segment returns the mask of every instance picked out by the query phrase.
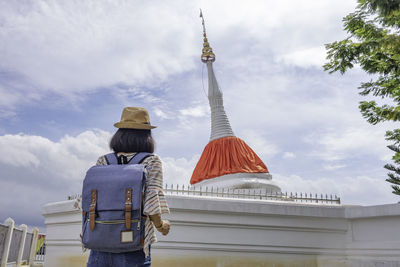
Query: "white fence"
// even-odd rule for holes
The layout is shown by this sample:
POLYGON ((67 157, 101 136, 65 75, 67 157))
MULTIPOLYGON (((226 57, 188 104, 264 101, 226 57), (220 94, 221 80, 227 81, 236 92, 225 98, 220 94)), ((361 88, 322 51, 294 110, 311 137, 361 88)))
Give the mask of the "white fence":
MULTIPOLYGON (((249 199, 266 200, 290 202, 297 202, 312 203, 334 205, 341 205, 341 199, 337 195, 329 194, 322 194, 298 192, 271 192, 265 189, 234 189, 210 187, 198 187, 181 185, 165 184, 164 191, 167 195, 184 195, 210 197, 235 198, 240 199, 249 199)), ((82 198, 80 194, 76 194, 67 196, 67 200, 78 199, 82 198)))
MULTIPOLYGON (((23 224, 16 228, 14 221, 9 217, 4 223, 5 224, 0 224, 0 259, 1 267, 18 267, 22 265, 27 267, 31 266, 43 266, 39 263, 34 264, 35 261, 43 261, 44 258, 37 258, 36 250, 38 246, 38 241, 39 235, 37 227, 30 234, 28 231, 27 226, 23 224)), ((42 254, 44 255, 44 251, 42 254)))
POLYGON ((165 193, 169 195, 180 195, 203 196, 207 196, 227 198, 250 199, 281 201, 313 203, 339 205, 341 201, 339 196, 335 195, 306 193, 280 192, 271 192, 265 189, 233 189, 209 187, 200 187, 172 185, 174 184, 168 185, 166 184, 164 188, 165 193))

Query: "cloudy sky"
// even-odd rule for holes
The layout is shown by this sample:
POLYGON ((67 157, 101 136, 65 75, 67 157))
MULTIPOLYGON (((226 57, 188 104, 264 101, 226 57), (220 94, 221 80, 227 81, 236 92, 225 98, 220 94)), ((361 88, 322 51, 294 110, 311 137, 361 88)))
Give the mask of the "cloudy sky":
POLYGON ((200 60, 202 44, 202 31, 199 8, 203 8, 209 40, 217 57, 214 67, 220 86, 224 93, 225 108, 235 134, 246 141, 265 162, 278 185, 285 191, 338 194, 345 204, 371 205, 398 202, 387 182, 383 165, 392 158, 384 137, 385 130, 392 128, 391 124, 369 125, 361 116, 357 107, 360 99, 357 88, 360 82, 372 79, 357 68, 343 76, 324 72, 322 66, 325 61, 324 44, 346 37, 342 29, 342 17, 354 10, 356 3, 348 0, 300 1, 283 0, 253 1, 126 1, 120 0, 54 1, 50 0, 12 1, 0 0, 0 152, 0 222, 10 216, 20 223, 43 226, 42 207, 45 203, 65 200, 69 194, 79 193, 85 172, 100 156, 108 151, 108 140, 115 130, 113 123, 119 121, 123 106, 143 106, 149 110, 152 122, 159 127, 153 131, 157 144, 156 151, 164 161, 165 183, 188 184, 193 169, 210 135, 210 114, 205 91, 207 87, 206 71, 200 60))

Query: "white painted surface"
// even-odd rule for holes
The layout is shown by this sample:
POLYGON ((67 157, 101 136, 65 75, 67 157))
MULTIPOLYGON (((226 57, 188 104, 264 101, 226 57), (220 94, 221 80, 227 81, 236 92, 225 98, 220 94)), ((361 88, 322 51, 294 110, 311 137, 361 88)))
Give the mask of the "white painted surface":
POLYGON ((223 137, 234 136, 234 134, 231 127, 223 105, 223 95, 220 89, 213 70, 212 62, 207 62, 208 76, 208 95, 209 103, 211 111, 211 130, 210 141, 223 137))
POLYGON ((264 190, 269 193, 276 192, 281 192, 280 187, 275 184, 272 180, 272 175, 268 173, 236 173, 215 177, 217 178, 206 179, 193 185, 192 188, 208 187, 229 189, 260 189, 264 190))
POLYGON ((39 265, 39 263, 35 265, 34 260, 35 262, 36 252, 36 245, 38 242, 39 229, 35 227, 32 232, 33 234, 32 243, 29 255, 29 260, 30 266, 44 266, 40 263, 39 265))
POLYGON ((15 224, 14 220, 10 219, 12 218, 7 218, 4 223, 7 227, 8 225, 8 230, 4 243, 4 249, 2 253, 1 262, 1 267, 6 267, 11 244, 12 236, 15 224))
POLYGON ((27 230, 27 225, 23 224, 18 227, 23 231, 22 236, 20 240, 18 255, 16 265, 18 267, 20 267, 22 263, 22 258, 24 250, 24 248, 26 241, 27 230))
MULTIPOLYGON (((400 266, 400 204, 383 205, 370 207, 308 204, 264 201, 251 199, 233 199, 210 197, 178 196, 166 196, 172 213, 168 217, 172 224, 170 234, 166 236, 158 236, 159 242, 152 247, 153 259, 162 258, 165 263, 172 258, 175 263, 180 260, 206 261, 206 259, 214 259, 219 264, 206 266, 224 266, 229 259, 252 258, 266 263, 271 261, 282 266, 308 266, 306 262, 311 262, 313 266, 400 266)), ((47 247, 45 266, 49 267, 66 266, 59 264, 72 257, 87 257, 82 252, 79 239, 81 216, 77 203, 72 200, 45 205, 43 210, 47 231, 46 241, 47 247)))
POLYGON ((58 202, 47 204, 43 209, 43 215, 45 216, 46 232, 46 252, 44 266, 49 267, 69 266, 74 267, 82 266, 82 264, 71 265, 70 263, 75 258, 86 257, 88 256, 83 255, 82 248, 80 241, 81 225, 82 216, 78 201, 74 200, 70 200, 66 201, 58 202))

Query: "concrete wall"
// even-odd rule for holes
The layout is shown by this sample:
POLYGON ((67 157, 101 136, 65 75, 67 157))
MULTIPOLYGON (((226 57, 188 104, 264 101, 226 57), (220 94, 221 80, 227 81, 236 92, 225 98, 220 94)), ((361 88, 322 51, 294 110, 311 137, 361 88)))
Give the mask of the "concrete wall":
MULTIPOLYGON (((219 266, 389 266, 400 267, 400 204, 365 207, 355 206, 335 206, 265 201, 246 199, 233 199, 209 197, 179 196, 167 196, 171 212, 168 218, 172 224, 169 236, 158 236, 159 242, 152 247, 152 266, 219 266)), ((47 246, 45 266, 49 267, 84 266, 89 253, 83 253, 79 240, 81 217, 78 203, 72 200, 45 205, 43 212, 47 229, 47 246)))

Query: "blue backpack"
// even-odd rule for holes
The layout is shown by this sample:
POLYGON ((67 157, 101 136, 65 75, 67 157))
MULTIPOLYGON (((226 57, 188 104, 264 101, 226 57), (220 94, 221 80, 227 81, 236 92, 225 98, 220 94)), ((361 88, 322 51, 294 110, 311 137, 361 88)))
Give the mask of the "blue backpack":
POLYGON ((143 248, 144 238, 144 229, 145 217, 142 217, 142 204, 144 196, 145 176, 144 165, 138 163, 151 154, 142 152, 137 154, 126 164, 118 164, 118 159, 115 153, 106 154, 106 159, 109 165, 92 166, 87 172, 83 182, 82 199, 83 220, 82 221, 82 242, 85 248, 101 251, 117 253, 139 250, 143 248))

